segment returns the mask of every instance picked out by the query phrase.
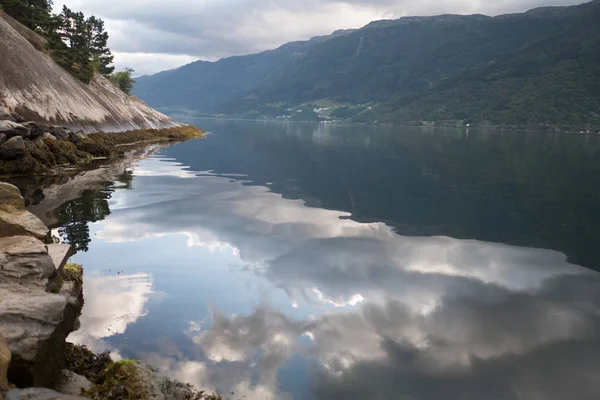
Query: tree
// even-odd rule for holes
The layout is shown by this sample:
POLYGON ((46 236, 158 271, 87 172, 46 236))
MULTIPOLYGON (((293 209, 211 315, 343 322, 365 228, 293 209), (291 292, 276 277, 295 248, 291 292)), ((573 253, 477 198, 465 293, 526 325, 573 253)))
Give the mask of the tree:
POLYGON ((110 80, 125 93, 129 94, 133 88, 135 81, 133 78, 133 74, 134 70, 130 68, 126 67, 123 71, 120 71, 109 76, 110 80))
POLYGON ((39 29, 43 31, 47 31, 51 17, 51 12, 53 3, 52 0, 0 0, 0 6, 6 13, 30 29, 33 30, 39 29))
POLYGON ((107 42, 109 37, 108 33, 104 31, 104 20, 91 16, 86 21, 86 45, 90 52, 92 63, 96 71, 105 76, 111 75, 115 68, 111 64, 113 63, 114 57, 107 46, 107 42))
POLYGON ((87 17, 81 12, 75 12, 64 5, 59 15, 51 15, 53 0, 0 0, 0 6, 8 14, 32 30, 37 30, 47 37, 50 53, 55 61, 82 81, 88 83, 96 72, 106 76, 110 75, 114 70, 112 65, 114 57, 107 45, 109 35, 104 29, 104 21, 94 16, 87 17))

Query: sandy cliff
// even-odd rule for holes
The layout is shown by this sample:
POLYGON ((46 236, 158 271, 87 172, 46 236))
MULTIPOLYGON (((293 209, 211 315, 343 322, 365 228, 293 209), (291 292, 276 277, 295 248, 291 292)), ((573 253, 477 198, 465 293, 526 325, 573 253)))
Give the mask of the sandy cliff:
POLYGON ((87 85, 79 81, 52 61, 48 54, 44 52, 45 39, 32 32, 0 11, 0 118, 3 112, 21 119, 67 126, 74 130, 116 132, 136 129, 163 128, 175 126, 177 122, 149 107, 136 97, 123 93, 103 77, 97 76, 87 85))

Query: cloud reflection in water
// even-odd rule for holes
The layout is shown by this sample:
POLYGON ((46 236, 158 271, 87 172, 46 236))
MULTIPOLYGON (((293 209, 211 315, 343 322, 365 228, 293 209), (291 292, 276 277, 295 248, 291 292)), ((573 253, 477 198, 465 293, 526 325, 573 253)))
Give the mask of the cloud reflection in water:
MULTIPOLYGON (((362 224, 351 220, 349 213, 306 207, 302 201, 285 199, 263 187, 250 186, 206 173, 199 177, 167 160, 156 157, 143 161, 131 191, 115 191, 112 214, 102 225, 96 238, 112 243, 124 243, 184 234, 188 246, 231 251, 254 274, 287 293, 291 305, 309 310, 302 318, 293 317, 269 303, 248 315, 227 315, 213 308, 210 322, 190 322, 186 334, 204 358, 195 358, 180 350, 175 357, 156 351, 146 354, 146 360, 173 377, 205 387, 243 394, 251 398, 289 398, 280 388, 283 368, 309 368, 311 395, 320 398, 377 398, 439 399, 453 393, 454 398, 519 399, 591 399, 600 392, 600 384, 591 377, 600 372, 600 280, 597 274, 568 263, 564 255, 553 251, 442 237, 402 237, 383 223, 362 224)), ((86 343, 125 331, 128 324, 143 315, 145 300, 153 287, 149 277, 140 275, 129 284, 86 277, 86 304, 81 341, 86 343), (107 326, 115 323, 114 309, 123 316, 109 332, 107 326), (112 307, 95 307, 94 302, 105 305, 108 298, 112 307), (126 297, 117 287, 130 291, 126 297)))

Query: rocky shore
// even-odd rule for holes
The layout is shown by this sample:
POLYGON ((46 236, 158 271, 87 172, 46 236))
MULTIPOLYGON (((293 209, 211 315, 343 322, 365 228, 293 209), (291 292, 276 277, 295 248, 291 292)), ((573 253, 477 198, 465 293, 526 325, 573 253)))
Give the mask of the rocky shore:
POLYGON ((72 253, 69 245, 51 243, 49 230, 43 222, 26 210, 24 200, 18 188, 7 183, 0 182, 0 399, 11 400, 40 399, 52 400, 103 399, 138 399, 219 400, 219 396, 206 394, 188 385, 173 381, 157 373, 142 362, 129 360, 113 362, 108 354, 97 355, 83 347, 67 343, 67 336, 79 327, 78 318, 84 305, 83 292, 83 270, 81 266, 66 263, 72 253))
POLYGON ((145 145, 149 143, 170 142, 202 137, 204 132, 194 127, 182 125, 161 129, 152 129, 113 133, 102 132, 86 134, 82 131, 72 131, 68 127, 44 124, 33 122, 17 122, 12 119, 0 119, 0 176, 7 177, 47 174, 51 173, 57 169, 85 164, 98 157, 113 157, 122 153, 124 148, 139 145, 145 145))

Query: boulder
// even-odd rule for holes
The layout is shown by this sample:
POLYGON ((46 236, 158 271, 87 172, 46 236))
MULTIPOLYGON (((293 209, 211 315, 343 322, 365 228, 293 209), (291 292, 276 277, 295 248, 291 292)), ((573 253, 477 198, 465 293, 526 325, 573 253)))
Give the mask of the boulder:
POLYGON ((76 396, 81 395, 83 391, 87 391, 91 389, 93 385, 87 378, 65 369, 62 369, 55 388, 59 392, 68 395, 72 395, 76 396))
POLYGON ((11 358, 11 352, 5 339, 0 335, 0 392, 8 390, 9 388, 7 377, 8 368, 10 364, 11 358))
POLYGON ((49 131, 49 127, 45 125, 36 123, 37 122, 26 122, 22 124, 22 125, 29 129, 30 133, 28 137, 31 141, 32 140, 43 135, 44 133, 49 131))
POLYGON ((6 134, 2 133, 0 133, 0 145, 1 145, 5 142, 6 142, 8 138, 7 138, 6 134))
POLYGON ((25 207, 24 200, 19 190, 16 186, 6 183, 0 181, 0 210, 4 209, 6 210, 10 209, 23 210, 25 207))
POLYGON ((37 287, 42 290, 45 291, 48 286, 49 280, 55 273, 55 267, 52 258, 48 253, 44 244, 40 241, 32 237, 24 236, 14 236, 8 237, 0 238, 0 265, 2 265, 2 269, 0 269, 0 285, 24 285, 28 287, 37 287))
POLYGON ((0 123, 0 132, 5 134, 9 138, 17 136, 27 137, 30 135, 30 131, 29 127, 23 125, 12 121, 2 120, 0 123))
POLYGON ((26 389, 13 389, 7 393, 6 400, 88 400, 87 398, 79 396, 75 396, 62 394, 52 390, 43 388, 28 388, 26 389))
POLYGON ((57 139, 64 140, 69 140, 69 136, 71 132, 69 129, 63 127, 57 126, 52 126, 50 129, 50 133, 56 137, 57 139))
POLYGON ((47 227, 39 218, 25 210, 11 209, 5 204, 0 204, 0 238, 22 235, 23 236, 31 236, 43 240, 47 237, 49 230, 47 227))
POLYGON ((57 138, 53 135, 51 133, 45 132, 44 134, 43 132, 42 138, 44 139, 53 140, 57 140, 57 138))
POLYGON ((23 137, 19 136, 14 136, 8 140, 0 146, 0 159, 7 160, 13 160, 18 159, 24 157, 25 153, 25 143, 23 137))
POLYGON ((51 387, 57 380, 66 350, 66 337, 73 331, 82 306, 81 295, 81 284, 69 285, 69 290, 65 291, 57 287, 58 278, 55 266, 43 243, 32 237, 16 237, 0 238, 0 322, 0 335, 5 338, 12 353, 12 360, 8 372, 8 380, 20 387, 37 386, 51 387), (46 290, 51 287, 60 293, 50 293, 46 290))
POLYGON ((26 210, 24 200, 18 188, 10 184, 0 182, 0 238, 5 237, 21 235, 35 237, 39 239, 45 239, 49 232, 47 226, 38 218, 26 210))

